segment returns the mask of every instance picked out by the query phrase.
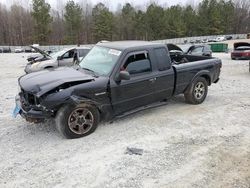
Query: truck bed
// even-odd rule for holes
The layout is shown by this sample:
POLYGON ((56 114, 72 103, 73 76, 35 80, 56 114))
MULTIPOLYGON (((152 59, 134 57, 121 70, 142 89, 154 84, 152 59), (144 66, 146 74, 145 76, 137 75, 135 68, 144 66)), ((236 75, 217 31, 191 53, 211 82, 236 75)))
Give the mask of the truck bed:
POLYGON ((174 57, 172 66, 176 74, 175 81, 175 90, 174 94, 177 95, 185 92, 185 91, 191 82, 192 84, 192 79, 198 76, 197 74, 202 75, 208 75, 204 77, 207 79, 209 85, 218 81, 219 73, 220 75, 221 60, 217 59, 217 58, 201 56, 183 55, 179 55, 174 57))
POLYGON ((214 59, 213 57, 201 56, 190 55, 182 54, 179 54, 175 55, 170 55, 171 60, 173 64, 179 64, 192 62, 197 61, 201 61, 210 59, 214 59))

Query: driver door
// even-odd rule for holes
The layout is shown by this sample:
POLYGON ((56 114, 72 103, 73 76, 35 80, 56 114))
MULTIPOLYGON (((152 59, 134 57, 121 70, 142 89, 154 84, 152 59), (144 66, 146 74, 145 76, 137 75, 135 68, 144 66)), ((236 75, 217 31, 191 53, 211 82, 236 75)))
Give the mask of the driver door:
POLYGON ((77 50, 73 49, 66 52, 66 53, 62 55, 60 60, 58 60, 59 67, 60 66, 71 66, 73 65, 74 55, 76 51, 77 50))
POLYGON ((125 70, 130 73, 130 80, 122 80, 118 82, 114 81, 110 82, 112 103, 114 110, 116 116, 122 113, 153 102, 154 100, 154 93, 155 77, 152 71, 151 60, 150 62, 149 56, 147 51, 143 51, 141 52, 137 52, 131 53, 126 56, 125 60, 120 68, 120 71, 125 70))

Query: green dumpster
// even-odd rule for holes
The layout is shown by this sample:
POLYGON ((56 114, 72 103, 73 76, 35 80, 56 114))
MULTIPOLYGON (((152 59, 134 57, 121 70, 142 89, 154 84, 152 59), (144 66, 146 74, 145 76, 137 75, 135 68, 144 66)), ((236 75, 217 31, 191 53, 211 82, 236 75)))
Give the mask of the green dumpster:
POLYGON ((209 44, 211 47, 212 52, 227 52, 228 50, 228 44, 224 43, 213 43, 209 44))

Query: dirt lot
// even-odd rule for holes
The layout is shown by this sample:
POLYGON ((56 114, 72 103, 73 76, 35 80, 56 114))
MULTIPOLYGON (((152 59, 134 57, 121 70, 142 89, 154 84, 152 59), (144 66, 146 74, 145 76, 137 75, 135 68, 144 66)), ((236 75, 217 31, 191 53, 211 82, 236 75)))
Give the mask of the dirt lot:
POLYGON ((104 123, 99 126, 95 133, 87 137, 74 140, 68 140, 61 137, 57 132, 53 123, 41 124, 36 125, 27 123, 20 116, 16 119, 11 118, 11 113, 14 106, 14 97, 17 92, 17 78, 23 74, 23 69, 26 62, 23 54, 0 54, 0 187, 102 187, 159 187, 163 188, 170 187, 221 187, 250 188, 250 77, 248 61, 231 61, 229 54, 213 54, 223 59, 223 68, 220 82, 211 86, 206 101, 202 104, 197 106, 185 104, 182 96, 178 96, 168 102, 168 105, 138 113, 134 115, 118 120, 113 123, 104 123), (129 155, 124 153, 127 147, 136 147, 144 150, 143 155, 129 155))

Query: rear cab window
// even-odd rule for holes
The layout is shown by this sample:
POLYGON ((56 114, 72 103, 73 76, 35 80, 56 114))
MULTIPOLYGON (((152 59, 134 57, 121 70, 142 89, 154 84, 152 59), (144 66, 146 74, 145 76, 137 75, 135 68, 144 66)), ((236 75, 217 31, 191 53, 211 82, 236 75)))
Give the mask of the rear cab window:
POLYGON ((163 71, 169 69, 171 66, 171 60, 169 54, 167 52, 166 48, 162 48, 164 47, 160 48, 155 48, 154 51, 156 57, 158 70, 161 71, 163 71))

